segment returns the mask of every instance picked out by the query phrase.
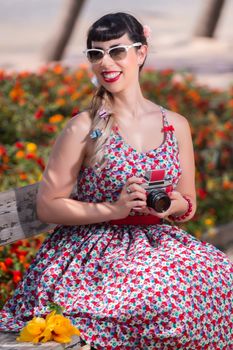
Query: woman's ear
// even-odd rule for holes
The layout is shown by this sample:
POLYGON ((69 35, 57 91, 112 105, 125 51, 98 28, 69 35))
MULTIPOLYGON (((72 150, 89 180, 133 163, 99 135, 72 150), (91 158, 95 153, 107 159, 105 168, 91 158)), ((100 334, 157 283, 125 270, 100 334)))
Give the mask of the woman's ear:
POLYGON ((148 46, 147 45, 143 45, 140 47, 141 48, 137 50, 138 61, 138 65, 141 66, 144 62, 147 55, 148 50, 148 46))

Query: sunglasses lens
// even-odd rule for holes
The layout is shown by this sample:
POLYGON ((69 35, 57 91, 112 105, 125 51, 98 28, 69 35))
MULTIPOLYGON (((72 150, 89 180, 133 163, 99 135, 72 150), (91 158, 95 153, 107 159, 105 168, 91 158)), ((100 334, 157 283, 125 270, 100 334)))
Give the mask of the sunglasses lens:
POLYGON ((91 50, 93 51, 88 51, 87 53, 87 57, 90 62, 94 63, 100 61, 103 57, 103 53, 101 51, 95 50, 91 50))
POLYGON ((127 51, 125 47, 114 47, 116 48, 112 48, 109 52, 110 57, 114 60, 121 60, 125 58, 127 54, 127 51))

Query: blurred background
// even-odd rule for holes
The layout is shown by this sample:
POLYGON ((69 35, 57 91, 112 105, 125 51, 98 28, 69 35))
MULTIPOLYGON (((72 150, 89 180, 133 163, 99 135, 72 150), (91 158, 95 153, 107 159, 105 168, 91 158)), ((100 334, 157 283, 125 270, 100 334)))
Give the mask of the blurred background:
MULTIPOLYGON (((233 0, 107 0, 0 0, 0 192, 8 191, 6 197, 12 198, 12 189, 39 183, 55 139, 69 119, 89 106, 95 89, 87 62, 82 52, 85 48, 87 30, 94 20, 109 12, 122 11, 129 12, 151 28, 151 36, 149 40, 149 54, 141 76, 142 89, 145 96, 156 103, 187 117, 191 127, 196 161, 196 181, 198 208, 195 217, 184 225, 185 230, 199 239, 210 242, 223 251, 233 260, 233 53, 233 0)), ((1 238, 3 243, 0 249, 0 308, 13 292, 45 238, 46 234, 4 245, 4 232, 8 236, 14 223, 11 217, 4 224, 0 223, 1 238)), ((3 205, 0 218, 6 218, 3 205)), ((0 193, 0 200, 6 194, 0 193)))
POLYGON ((150 51, 146 65, 159 69, 170 68, 186 70, 195 74, 201 82, 220 87, 227 87, 233 80, 233 28, 232 24, 233 10, 233 0, 194 0, 146 0, 142 1, 128 0, 88 0, 84 1, 76 0, 0 0, 0 68, 9 69, 36 69, 51 58, 50 50, 64 33, 64 23, 67 27, 67 22, 73 20, 69 14, 71 11, 76 18, 75 24, 61 58, 64 63, 70 65, 76 65, 86 60, 82 53, 85 47, 86 33, 88 28, 95 19, 108 12, 119 11, 126 11, 136 16, 142 23, 150 26, 152 31, 150 43, 150 51), (210 28, 210 33, 205 35, 206 27, 210 28))

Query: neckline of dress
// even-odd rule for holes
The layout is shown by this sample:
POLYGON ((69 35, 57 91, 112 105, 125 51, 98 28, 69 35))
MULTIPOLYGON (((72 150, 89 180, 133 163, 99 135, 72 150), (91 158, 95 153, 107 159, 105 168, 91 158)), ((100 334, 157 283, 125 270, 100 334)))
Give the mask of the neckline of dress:
MULTIPOLYGON (((163 147, 165 143, 166 145, 168 132, 164 131, 163 132, 163 139, 160 145, 155 148, 151 149, 147 151, 143 151, 141 152, 137 150, 128 143, 124 138, 119 131, 119 129, 118 125, 115 125, 113 128, 113 132, 118 136, 124 145, 125 146, 129 148, 135 153, 139 154, 140 155, 145 155, 149 154, 153 152, 157 152, 161 147, 163 147)), ((164 127, 166 122, 165 121, 165 114, 164 110, 162 106, 159 106, 161 111, 163 124, 161 129, 163 130, 164 127)))

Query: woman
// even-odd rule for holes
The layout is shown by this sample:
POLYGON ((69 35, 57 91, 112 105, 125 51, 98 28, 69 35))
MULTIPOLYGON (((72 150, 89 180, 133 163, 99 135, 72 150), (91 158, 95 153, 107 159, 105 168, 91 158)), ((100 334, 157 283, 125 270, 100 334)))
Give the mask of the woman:
POLYGON ((93 24, 88 33, 86 54, 99 85, 90 109, 71 119, 56 142, 52 152, 39 189, 37 201, 38 215, 41 220, 58 224, 56 230, 47 238, 12 299, 8 301, 2 312, 3 324, 0 329, 7 330, 20 330, 33 315, 45 316, 48 312, 48 300, 57 303, 66 308, 64 313, 81 330, 82 338, 97 349, 233 349, 232 333, 233 325, 232 300, 232 265, 225 255, 212 246, 199 241, 174 225, 166 224, 162 220, 177 221, 188 221, 194 215, 196 207, 193 148, 188 122, 183 116, 167 110, 144 98, 139 85, 139 73, 145 61, 148 48, 145 28, 131 15, 123 13, 106 14, 93 24), (164 199, 159 198, 157 184, 161 182, 164 199), (77 195, 70 196, 78 177, 77 195), (155 184, 153 196, 148 185, 155 184))

